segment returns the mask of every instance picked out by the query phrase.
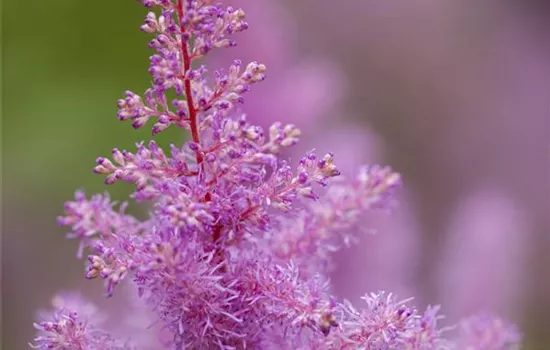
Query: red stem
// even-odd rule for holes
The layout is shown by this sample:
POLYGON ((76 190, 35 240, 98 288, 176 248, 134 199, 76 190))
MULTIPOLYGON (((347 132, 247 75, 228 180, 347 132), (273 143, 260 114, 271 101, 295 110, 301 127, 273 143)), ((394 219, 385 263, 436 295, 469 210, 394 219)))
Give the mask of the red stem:
MULTIPOLYGON (((184 15, 183 4, 183 0, 177 0, 177 11, 180 22, 181 42, 181 52, 183 59, 183 64, 184 70, 183 74, 184 78, 184 87, 189 114, 190 127, 193 141, 200 146, 199 124, 198 124, 197 111, 194 104, 192 95, 191 82, 186 76, 186 74, 191 67, 191 58, 186 40, 183 38, 186 31, 183 21, 184 15)), ((214 244, 219 244, 219 240, 223 226, 218 224, 214 227, 213 240, 214 244)), ((224 261, 224 253, 222 248, 218 246, 215 252, 216 256, 221 260, 224 261)), ((201 153, 196 152, 196 162, 202 166, 203 158, 201 153)), ((205 197, 205 201, 211 201, 211 194, 207 193, 205 197)), ((226 267, 224 264, 221 268, 221 272, 226 272, 226 267)))
MULTIPOLYGON (((191 81, 185 76, 191 67, 191 59, 188 48, 187 41, 183 37, 186 31, 183 21, 184 15, 183 6, 183 0, 177 0, 177 11, 180 22, 181 40, 181 53, 183 57, 184 74, 184 86, 189 114, 190 127, 193 141, 199 145, 200 145, 200 139, 197 116, 197 111, 194 104, 191 87, 191 81)), ((196 151, 196 160, 198 164, 202 163, 203 159, 202 155, 196 151)))

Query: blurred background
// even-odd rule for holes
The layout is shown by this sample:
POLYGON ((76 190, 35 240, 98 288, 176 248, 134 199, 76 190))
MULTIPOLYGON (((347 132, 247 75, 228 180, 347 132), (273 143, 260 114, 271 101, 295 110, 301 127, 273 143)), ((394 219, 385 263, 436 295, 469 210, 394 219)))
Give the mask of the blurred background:
MULTIPOLYGON (((247 96, 243 110, 263 126, 276 119, 297 124, 306 135, 301 149, 333 150, 346 175, 365 161, 389 164, 404 175, 402 204, 391 218, 374 218, 364 224, 376 226, 379 234, 362 238, 360 244, 335 257, 337 265, 333 278, 335 293, 355 301, 365 292, 385 289, 399 293, 403 298, 413 295, 419 305, 441 303, 450 323, 477 310, 494 311, 519 324, 526 338, 525 350, 550 348, 550 221, 550 88, 549 5, 543 1, 394 1, 240 0, 234 3, 247 9, 250 30, 237 37, 238 48, 214 52, 208 64, 226 68, 234 57, 264 61, 269 69, 268 79, 247 96)), ((63 231, 56 226, 56 216, 62 213, 64 201, 72 198, 74 190, 82 187, 89 194, 106 190, 101 178, 91 173, 96 156, 109 155, 113 147, 132 149, 135 142, 150 139, 150 130, 134 131, 129 124, 116 121, 116 101, 126 89, 141 93, 149 86, 147 36, 137 30, 147 11, 133 1, 9 0, 3 2, 2 205, 2 349, 25 349, 35 333, 31 325, 37 309, 48 307, 51 297, 60 290, 79 289, 88 295, 102 295, 101 283, 83 282, 83 263, 75 258, 76 242, 65 240, 63 231)), ((162 145, 183 140, 179 131, 170 129, 156 138, 162 145)), ((113 198, 123 200, 131 189, 124 185, 108 187, 113 198)))

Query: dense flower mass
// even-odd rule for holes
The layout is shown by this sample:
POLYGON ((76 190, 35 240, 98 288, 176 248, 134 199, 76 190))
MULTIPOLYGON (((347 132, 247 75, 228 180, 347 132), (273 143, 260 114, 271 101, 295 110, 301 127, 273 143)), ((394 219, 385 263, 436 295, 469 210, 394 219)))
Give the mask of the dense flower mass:
MULTIPOLYGON (((386 292, 368 293, 360 306, 332 297, 326 274, 331 265, 330 253, 358 239, 354 234, 368 227, 364 221, 368 212, 392 207, 392 193, 400 183, 400 176, 389 168, 377 165, 361 167, 355 179, 332 179, 340 175, 333 153, 318 155, 313 151, 307 152, 294 168, 281 158, 281 151, 298 143, 301 132, 295 125, 275 123, 266 131, 248 122, 246 116, 238 113, 245 93, 266 76, 266 66, 256 62, 245 64, 235 59, 226 70, 217 70, 209 74, 205 67, 193 64, 214 49, 235 46, 233 35, 248 28, 243 10, 226 7, 209 0, 142 0, 145 7, 159 7, 159 13, 148 13, 141 30, 156 35, 148 46, 157 52, 151 57, 152 86, 141 96, 128 90, 118 103, 120 120, 131 120, 133 128, 141 128, 151 120, 154 135, 172 126, 190 131, 190 140, 180 147, 172 144, 167 152, 154 142, 138 143, 136 152, 114 149, 110 158, 98 157, 94 172, 105 175, 106 185, 121 181, 136 185, 131 199, 144 203, 150 210, 149 218, 141 220, 125 213, 126 203, 118 205, 107 194, 88 197, 80 191, 65 206, 65 213, 57 221, 70 229, 68 237, 79 240, 78 257, 88 252, 85 278, 104 280, 108 297, 118 292, 120 284, 133 285, 142 301, 152 313, 149 325, 161 325, 160 331, 150 328, 153 338, 168 349, 448 349, 458 344, 467 344, 468 349, 510 349, 520 341, 515 328, 507 328, 500 320, 464 323, 464 338, 453 341, 444 338, 448 332, 438 326, 438 306, 418 311, 408 299, 403 301, 386 292)), ((39 332, 31 346, 42 349, 150 349, 150 345, 107 330, 91 305, 71 295, 54 299, 54 312, 42 316, 44 320, 35 325, 39 332)))

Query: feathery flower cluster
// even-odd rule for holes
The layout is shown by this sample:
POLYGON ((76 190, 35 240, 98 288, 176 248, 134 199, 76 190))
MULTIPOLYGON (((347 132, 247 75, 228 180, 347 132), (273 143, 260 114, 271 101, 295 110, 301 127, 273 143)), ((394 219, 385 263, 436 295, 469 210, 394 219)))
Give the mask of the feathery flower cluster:
MULTIPOLYGON (((153 119, 152 133, 157 134, 172 126, 190 131, 191 139, 182 146, 170 146, 169 154, 154 142, 138 144, 135 152, 113 149, 112 160, 98 157, 94 172, 105 175, 106 185, 121 181, 136 185, 132 198, 149 206, 151 215, 144 221, 125 214, 126 203, 117 206, 107 194, 87 197, 80 191, 65 206, 65 215, 59 218, 60 225, 71 228, 68 237, 79 240, 78 257, 88 252, 86 278, 104 280, 108 297, 112 296, 120 283, 134 283, 140 296, 155 314, 150 324, 162 324, 163 345, 172 349, 440 349, 451 348, 437 325, 439 307, 431 307, 422 312, 384 292, 367 294, 365 308, 360 312, 348 301, 340 302, 330 295, 330 285, 325 274, 330 264, 330 252, 357 239, 351 234, 364 226, 365 213, 391 206, 393 193, 401 178, 388 167, 364 166, 354 181, 330 181, 340 174, 332 154, 316 155, 313 151, 306 154, 294 170, 280 156, 281 149, 297 144, 301 133, 297 126, 274 123, 265 134, 262 128, 251 124, 236 109, 251 86, 265 78, 266 66, 255 61, 243 66, 240 60, 234 60, 227 70, 217 70, 210 76, 204 66, 194 67, 194 62, 214 49, 234 46, 233 35, 247 28, 244 10, 221 6, 210 0, 141 0, 146 7, 158 7, 161 12, 147 14, 142 31, 156 35, 148 46, 156 51, 151 60, 152 86, 141 96, 129 91, 118 103, 120 120, 131 120, 133 128, 140 128, 153 119)), ((87 304, 70 297, 54 303, 53 321, 43 321, 36 325, 40 332, 31 346, 42 349, 141 349, 140 345, 105 332, 87 304)))
POLYGON ((35 344, 30 347, 41 349, 101 349, 128 350, 133 348, 127 342, 117 339, 110 334, 98 328, 105 320, 98 312, 97 308, 92 304, 83 300, 79 296, 72 294, 61 294, 52 300, 52 304, 54 311, 49 313, 43 311, 41 318, 49 321, 43 321, 35 324, 35 328, 41 333, 35 338, 35 344))

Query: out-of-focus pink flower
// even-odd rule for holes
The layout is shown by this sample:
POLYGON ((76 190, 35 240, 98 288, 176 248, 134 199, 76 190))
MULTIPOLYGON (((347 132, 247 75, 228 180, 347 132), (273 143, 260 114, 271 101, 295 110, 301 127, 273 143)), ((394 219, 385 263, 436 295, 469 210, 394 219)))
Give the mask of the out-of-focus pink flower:
MULTIPOLYGON (((420 228, 412 210, 410 197, 403 193, 398 205, 392 209, 392 215, 380 212, 369 214, 362 218, 361 226, 376 234, 357 234, 358 242, 334 253, 334 270, 331 275, 335 293, 350 300, 356 300, 367 291, 390 290, 402 296, 420 295, 414 287, 420 251, 421 235, 420 228)), ((334 150, 338 157, 339 168, 344 177, 351 177, 359 164, 377 164, 384 158, 382 138, 367 127, 346 123, 338 123, 334 120, 334 127, 326 127, 324 132, 313 137, 306 138, 299 147, 312 147, 318 145, 317 149, 322 152, 326 149, 334 150)))
MULTIPOLYGON (((548 85, 550 74, 546 27, 542 22, 545 16, 534 12, 528 1, 521 4, 492 0, 483 2, 445 1, 428 0, 414 3, 402 0, 387 2, 366 2, 343 0, 336 7, 333 3, 304 0, 294 4, 310 30, 301 34, 311 50, 323 50, 343 63, 348 72, 350 90, 354 92, 351 103, 386 128, 382 131, 390 136, 387 152, 393 155, 409 189, 423 196, 415 198, 417 211, 424 214, 419 223, 422 227, 423 246, 421 271, 427 277, 422 287, 431 295, 435 294, 441 279, 431 277, 438 274, 437 255, 445 256, 451 247, 440 252, 449 217, 455 209, 456 201, 465 193, 472 193, 483 183, 506 189, 509 199, 529 213, 530 224, 517 239, 518 246, 530 245, 533 253, 530 259, 533 264, 522 272, 525 277, 521 288, 531 295, 523 300, 524 309, 547 318, 549 279, 539 278, 546 273, 549 224, 548 220, 550 181, 548 149, 550 134, 548 115, 548 85)), ((498 233, 491 232, 486 239, 495 242, 478 248, 461 241, 460 246, 467 250, 485 249, 485 262, 491 266, 492 252, 508 249, 506 240, 497 240, 498 233)), ((494 298, 501 304, 503 296, 517 292, 501 290, 494 298)), ((541 334, 547 334, 542 325, 548 322, 532 321, 541 334)), ((513 299, 514 307, 521 301, 513 299)), ((444 310, 453 304, 445 303, 444 310)))
POLYGON ((315 148, 316 151, 320 153, 332 152, 337 156, 339 167, 343 177, 349 178, 355 175, 358 167, 362 164, 374 164, 383 161, 383 145, 381 137, 372 130, 367 127, 335 118, 335 120, 327 120, 311 127, 315 128, 313 133, 304 134, 300 142, 296 148, 305 151, 315 148))
POLYGON ((494 349, 519 350, 522 338, 521 334, 515 325, 507 323, 503 319, 484 313, 466 318, 461 321, 459 325, 459 330, 457 338, 457 344, 459 349, 470 350, 485 350, 494 349))
POLYGON ((237 47, 219 53, 211 59, 223 66, 237 56, 245 61, 253 59, 263 62, 268 68, 269 84, 265 84, 247 95, 244 109, 250 120, 264 127, 274 121, 297 124, 302 129, 309 128, 313 123, 328 117, 340 119, 342 115, 331 115, 336 111, 334 107, 340 101, 343 91, 342 80, 339 68, 331 62, 318 58, 308 58, 300 54, 296 42, 293 38, 297 36, 297 30, 293 20, 282 5, 275 1, 267 0, 241 0, 235 2, 235 7, 242 6, 247 9, 247 21, 255 30, 246 32, 242 34, 237 47))
POLYGON ((441 262, 438 269, 439 283, 439 299, 445 306, 446 314, 455 320, 474 313, 478 310, 485 310, 505 315, 509 315, 519 311, 521 295, 525 285, 522 276, 525 270, 526 248, 525 234, 529 231, 525 215, 516 203, 499 191, 487 188, 472 194, 459 203, 450 223, 448 234, 441 253, 441 262))
POLYGON ((409 296, 413 295, 419 299, 415 303, 421 302, 422 298, 415 286, 420 250, 420 230, 406 199, 402 198, 399 205, 394 210, 391 216, 378 213, 365 218, 364 225, 373 228, 374 235, 365 235, 359 238, 359 243, 336 253, 336 269, 332 276, 335 292, 351 300, 355 299, 366 291, 389 290, 395 291, 398 295, 409 296))

